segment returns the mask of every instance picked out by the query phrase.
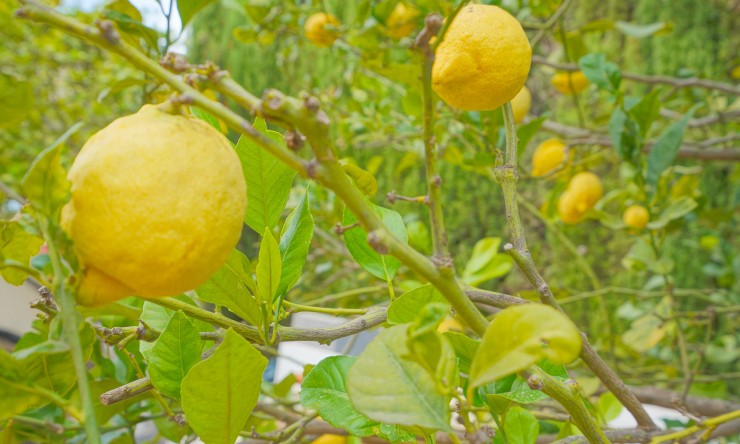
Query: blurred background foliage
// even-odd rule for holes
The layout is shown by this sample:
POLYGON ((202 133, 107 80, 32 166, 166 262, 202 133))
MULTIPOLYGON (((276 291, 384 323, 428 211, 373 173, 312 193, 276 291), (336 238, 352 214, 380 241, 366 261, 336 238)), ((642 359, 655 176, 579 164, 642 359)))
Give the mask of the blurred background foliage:
MULTIPOLYGON (((682 78, 694 76, 736 85, 740 63, 733 49, 738 47, 736 2, 716 0, 579 0, 551 24, 547 20, 563 3, 557 0, 505 0, 490 2, 503 5, 521 20, 530 37, 539 40, 534 52, 546 63, 535 63, 527 84, 533 95, 530 117, 520 129, 522 211, 531 252, 566 308, 592 336, 630 383, 662 382, 672 388, 681 384, 678 337, 681 330, 702 372, 692 383, 692 393, 716 396, 739 395, 740 336, 735 328, 740 300, 740 258, 737 247, 740 170, 737 162, 684 158, 664 175, 654 196, 645 193, 635 164, 624 161, 613 147, 575 142, 576 162, 573 170, 550 179, 529 178, 531 152, 539 143, 557 133, 543 121, 585 129, 589 135, 605 136, 618 96, 594 85, 574 97, 559 94, 550 83, 555 63, 576 63, 583 55, 599 53, 626 72, 682 78), (601 176, 608 197, 591 218, 574 226, 559 222, 553 206, 573 172, 587 169, 601 176), (624 208, 632 202, 651 202, 656 211, 663 211, 683 197, 697 204, 648 235, 631 232, 618 224, 624 208), (722 317, 707 313, 707 306, 725 308, 722 317), (676 289, 669 301, 664 297, 666 288, 676 289), (709 324, 713 332, 709 341, 704 337, 709 324)), ((390 38, 384 24, 396 0, 322 1, 223 0, 211 2, 193 18, 184 37, 190 63, 215 62, 255 95, 271 87, 295 96, 304 91, 316 96, 333 121, 332 131, 342 157, 371 173, 377 181, 376 203, 390 208, 385 193, 413 196, 425 194, 418 56, 410 49, 412 37, 390 38), (306 40, 301 31, 307 15, 326 10, 339 18, 341 38, 330 48, 318 48, 306 40)), ((167 91, 114 57, 56 31, 39 32, 13 19, 10 0, 1 0, 0 28, 4 42, 0 50, 0 95, 27 104, 25 114, 5 115, 0 134, 0 180, 14 188, 36 154, 78 121, 85 126, 66 141, 68 161, 92 132, 147 102, 161 100, 167 91)), ((507 238, 502 192, 489 173, 495 159, 491 149, 503 147, 500 112, 458 112, 437 101, 436 137, 441 150, 445 221, 456 266, 461 273, 480 239, 492 237, 507 238)), ((333 229, 341 220, 342 206, 323 190, 312 186, 311 204, 317 226, 310 257, 299 285, 288 296, 296 302, 312 300, 326 294, 383 284, 353 262, 333 229)), ((694 108, 694 119, 736 114, 709 125, 689 125, 683 140, 696 142, 738 134, 736 96, 713 89, 681 88, 623 80, 619 97, 636 101, 657 89, 663 109, 648 134, 653 138, 694 108)), ((84 19, 90 21, 100 15, 116 21, 122 30, 155 57, 165 53, 172 41, 139 24, 142 16, 126 0, 116 0, 84 19)), ((412 244, 428 254, 430 245, 425 207, 400 200, 391 206, 404 216, 412 244)), ((521 274, 515 270, 480 287, 534 298, 521 274)), ((451 0, 418 0, 417 33, 427 12, 450 12, 451 0)), ((378 292, 331 302, 348 306, 388 300, 382 289, 378 292)), ((246 229, 241 249, 254 258, 256 235, 246 229)), ((402 288, 412 287, 415 276, 403 270, 395 282, 402 288)), ((711 146, 713 150, 737 149, 737 138, 711 146)), ((288 206, 297 204, 302 186, 288 206)))

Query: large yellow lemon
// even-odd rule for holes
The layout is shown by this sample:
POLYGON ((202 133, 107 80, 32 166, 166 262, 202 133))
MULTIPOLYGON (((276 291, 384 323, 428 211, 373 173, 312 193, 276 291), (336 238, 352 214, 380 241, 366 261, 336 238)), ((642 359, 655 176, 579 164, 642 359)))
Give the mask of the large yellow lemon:
POLYGON ((318 46, 323 47, 330 47, 339 36, 337 28, 341 25, 339 21, 334 15, 327 13, 321 12, 310 15, 307 19, 304 25, 305 34, 309 41, 318 46))
POLYGON ((101 305, 126 296, 158 297, 175 295, 200 286, 223 264, 240 237, 246 205, 246 187, 239 159, 227 139, 208 124, 195 118, 170 114, 154 106, 146 105, 138 113, 118 119, 88 139, 68 172, 72 187, 72 199, 63 209, 62 226, 72 239, 83 269, 83 275, 77 300, 84 305, 101 305))
POLYGON ((331 434, 324 434, 315 440, 310 443, 313 444, 346 444, 347 440, 346 436, 331 434))
POLYGON ((529 72, 531 61, 531 47, 521 24, 506 11, 496 6, 490 5, 471 4, 463 8, 453 20, 436 52, 432 72, 432 85, 434 90, 445 102, 454 107, 465 110, 493 110, 510 101, 522 88, 529 72))

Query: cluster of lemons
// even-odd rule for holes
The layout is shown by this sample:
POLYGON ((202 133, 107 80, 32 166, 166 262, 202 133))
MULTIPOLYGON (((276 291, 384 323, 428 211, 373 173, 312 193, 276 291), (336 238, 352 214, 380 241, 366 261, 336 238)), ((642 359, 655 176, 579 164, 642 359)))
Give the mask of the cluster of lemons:
MULTIPOLYGON (((240 162, 231 144, 221 132, 193 116, 166 106, 146 105, 136 114, 117 119, 86 142, 69 172, 73 196, 62 212, 61 226, 73 241, 81 266, 77 281, 79 302, 86 305, 101 305, 127 296, 156 297, 175 295, 202 285, 225 261, 240 237, 246 206, 246 187, 240 162)), ((506 11, 496 6, 473 4, 464 7, 450 24, 443 41, 437 46, 432 72, 432 88, 448 105, 464 110, 492 110, 512 101, 515 122, 522 121, 531 107, 532 95, 524 85, 530 70, 532 48, 520 23, 506 11)), ((566 223, 579 222, 604 192, 597 176, 585 172, 574 175, 557 205, 561 216, 566 223)), ((304 29, 306 38, 314 44, 323 47, 331 46, 340 36, 341 23, 335 16, 321 11, 307 18, 304 29)), ((549 140, 538 147, 533 160, 533 176, 542 177, 569 163, 571 158, 562 142, 549 140)), ((420 12, 408 3, 398 2, 385 23, 387 35, 396 40, 409 36, 418 25, 420 12)), ((589 85, 582 72, 556 74, 552 81, 554 87, 564 94, 576 94, 589 85)), ((650 214, 642 207, 630 207, 624 214, 625 224, 635 227, 645 226, 650 214)))

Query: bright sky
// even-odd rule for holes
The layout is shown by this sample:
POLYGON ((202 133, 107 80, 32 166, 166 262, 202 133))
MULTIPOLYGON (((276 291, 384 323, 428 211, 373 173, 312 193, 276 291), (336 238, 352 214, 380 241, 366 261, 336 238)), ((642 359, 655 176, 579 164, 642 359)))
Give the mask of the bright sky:
MULTIPOLYGON (((166 31, 167 22, 156 0, 129 0, 140 12, 145 25, 162 32, 166 31)), ((61 0, 62 8, 66 10, 77 9, 87 12, 91 12, 101 8, 106 2, 106 0, 61 0)), ((173 18, 171 22, 171 28, 172 36, 175 37, 180 34, 181 24, 175 3, 173 10, 173 18)), ((182 38, 170 48, 177 53, 186 53, 187 49, 184 42, 185 38, 182 38)), ((170 2, 175 0, 161 0, 165 10, 169 8, 170 2)))

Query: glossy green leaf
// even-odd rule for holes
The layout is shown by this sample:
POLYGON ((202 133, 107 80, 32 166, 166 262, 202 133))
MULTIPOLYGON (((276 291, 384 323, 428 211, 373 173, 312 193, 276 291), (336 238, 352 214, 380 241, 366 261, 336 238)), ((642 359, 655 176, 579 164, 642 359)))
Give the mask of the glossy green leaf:
POLYGON ((33 389, 33 385, 26 378, 21 364, 8 353, 4 349, 0 349, 0 418, 7 418, 24 412, 32 407, 42 405, 45 401, 44 397, 33 389))
POLYGON ((282 260, 282 269, 277 295, 285 294, 298 280, 307 258, 314 229, 314 223, 308 200, 308 189, 306 193, 298 205, 285 221, 282 231, 279 248, 282 260))
POLYGON ((651 148, 648 158, 647 175, 646 181, 654 187, 657 183, 659 178, 663 171, 673 164, 682 143, 685 129, 694 112, 694 107, 683 118, 669 126, 659 137, 651 148))
POLYGON ((621 74, 616 64, 606 61, 604 54, 587 54, 580 58, 578 62, 579 67, 589 80, 600 88, 613 92, 618 91, 621 81, 621 74))
POLYGON ((194 15, 206 6, 216 0, 177 0, 177 9, 180 15, 182 25, 183 30, 194 15))
POLYGON ((33 108, 34 100, 34 94, 31 82, 19 79, 14 76, 0 72, 0 128, 10 128, 23 121, 33 108))
POLYGON ((263 374, 268 360, 245 339, 230 329, 226 331, 223 340, 210 357, 194 365, 182 382, 181 393, 183 410, 192 428, 204 442, 216 444, 233 444, 236 440, 257 402, 263 374))
MULTIPOLYGON (((170 320, 176 312, 157 305, 145 300, 143 305, 140 320, 148 326, 157 331, 161 332, 165 330, 170 320)), ((150 359, 151 351, 156 342, 139 341, 139 351, 147 361, 150 359)), ((201 320, 193 319, 194 324, 199 332, 208 332, 213 331, 213 327, 209 324, 201 320)), ((179 300, 195 306, 196 304, 192 299, 184 295, 180 295, 175 298, 179 300)), ((210 345, 206 341, 202 341, 204 348, 210 345)))
MULTIPOLYGON (((379 254, 368 242, 368 234, 362 227, 358 226, 344 232, 344 241, 353 258, 368 272, 381 279, 393 278, 400 266, 400 262, 395 257, 379 254)), ((399 213, 370 203, 377 214, 388 227, 393 234, 404 242, 408 240, 403 220, 399 213)), ((343 220, 345 226, 353 225, 358 221, 349 209, 345 209, 343 220)))
POLYGON ((410 326, 408 330, 407 347, 409 353, 404 357, 417 363, 432 377, 437 384, 441 393, 448 393, 456 388, 458 384, 458 373, 457 362, 454 350, 448 339, 437 331, 440 324, 449 312, 449 305, 445 303, 432 303, 425 306, 421 309, 416 319, 410 326))
MULTIPOLYGON (((521 404, 527 404, 539 401, 549 397, 541 391, 531 389, 526 381, 519 377, 516 377, 513 382, 509 391, 500 393, 501 396, 521 404)), ((545 359, 536 364, 544 371, 559 380, 564 381, 570 377, 562 364, 555 364, 545 359)))
MULTIPOLYGON (((273 229, 277 223, 288 200, 295 172, 261 147, 249 137, 241 136, 236 146, 236 151, 241 161, 244 174, 247 185, 247 209, 244 222, 257 233, 262 234, 266 228, 273 229)), ((253 124, 256 129, 277 143, 285 146, 282 134, 267 129, 264 119, 258 117, 253 124)))
MULTIPOLYGON (((20 361, 20 365, 26 380, 33 381, 35 385, 59 394, 67 394, 76 383, 76 377, 74 363, 69 348, 64 342, 48 340, 12 353, 13 357, 20 361)), ((87 355, 89 355, 90 348, 86 347, 87 355)), ((89 337, 87 342, 89 346, 89 337)))
POLYGON ((264 232, 259 252, 259 260, 256 268, 257 284, 258 291, 264 301, 272 301, 277 294, 281 278, 282 268, 282 262, 280 248, 271 231, 266 228, 264 232))
POLYGON ((0 276, 8 283, 12 285, 18 286, 23 284, 28 276, 25 271, 9 266, 2 265, 7 262, 8 264, 15 263, 28 267, 32 256, 38 253, 40 248, 45 243, 43 239, 24 230, 20 223, 13 221, 0 221, 0 276))
POLYGON ((190 108, 191 113, 197 118, 204 121, 210 125, 215 129, 220 132, 222 132, 222 129, 218 119, 214 116, 198 107, 192 106, 190 108))
POLYGON ((513 263, 511 256, 497 252, 501 242, 500 238, 489 237, 482 239, 475 244, 472 255, 465 267, 462 277, 464 282, 469 285, 475 286, 492 279, 503 276, 511 270, 513 263))
POLYGON ((496 315, 484 334, 478 351, 471 366, 470 385, 476 387, 491 382, 513 373, 520 371, 544 358, 556 363, 568 363, 578 357, 581 349, 581 337, 576 327, 568 317, 554 308, 539 304, 524 304, 504 309, 496 315))
POLYGON ((393 301, 390 305, 388 310, 387 321, 391 324, 400 324, 413 322, 425 305, 432 303, 447 303, 446 299, 430 284, 427 284, 408 291, 393 301))
POLYGON ((200 360, 202 347, 199 331, 191 320, 179 310, 170 320, 167 326, 156 341, 151 353, 148 371, 152 383, 157 390, 168 396, 179 399, 182 380, 190 369, 194 365, 200 360))
POLYGON ((333 426, 345 430, 352 435, 361 437, 372 436, 379 436, 393 442, 406 442, 413 440, 413 436, 396 426, 383 424, 372 420, 358 412, 352 405, 347 394, 347 374, 355 361, 354 357, 344 356, 328 357, 318 363, 305 378, 301 385, 301 404, 306 407, 317 410, 323 419, 333 426))
POLYGON ((253 325, 258 326, 262 325, 262 316, 259 306, 252 293, 256 290, 251 273, 249 261, 242 253, 235 249, 231 253, 225 264, 204 284, 197 289, 196 293, 201 300, 224 306, 253 325))
POLYGON ((522 407, 515 406, 508 410, 506 414, 503 427, 506 435, 506 440, 508 444, 535 444, 539 433, 539 423, 534 415, 522 407))
POLYGON ((349 370, 347 387, 351 402, 356 410, 374 420, 384 423, 418 427, 428 430, 450 431, 449 397, 438 393, 433 379, 418 363, 402 358, 408 354, 407 342, 409 323, 389 328, 380 333, 368 346, 349 370))

